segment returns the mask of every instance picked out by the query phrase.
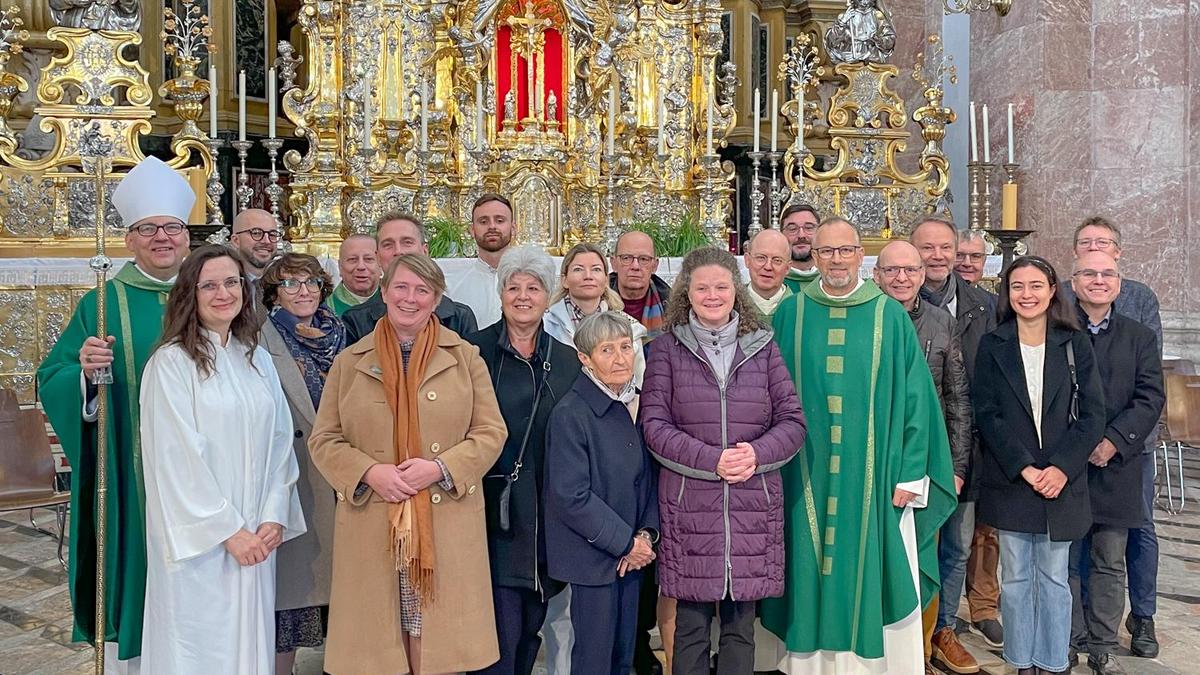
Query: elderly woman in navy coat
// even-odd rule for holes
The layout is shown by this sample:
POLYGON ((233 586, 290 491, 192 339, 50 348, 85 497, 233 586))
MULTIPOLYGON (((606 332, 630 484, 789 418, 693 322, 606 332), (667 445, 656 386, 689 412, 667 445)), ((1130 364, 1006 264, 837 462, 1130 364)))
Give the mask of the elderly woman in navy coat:
POLYGON ((575 635, 571 656, 571 675, 628 674, 632 667, 642 569, 654 559, 653 545, 657 540, 658 515, 653 464, 636 423, 638 395, 633 382, 636 348, 629 320, 619 312, 597 312, 583 321, 574 337, 584 373, 554 409, 548 428, 545 459, 546 543, 550 576, 571 585, 570 614, 575 635))

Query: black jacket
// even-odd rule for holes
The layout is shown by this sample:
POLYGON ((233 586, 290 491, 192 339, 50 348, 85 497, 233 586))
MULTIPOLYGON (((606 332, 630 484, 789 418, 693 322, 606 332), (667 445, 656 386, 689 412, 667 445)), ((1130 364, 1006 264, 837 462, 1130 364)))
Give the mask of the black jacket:
MULTIPOLYGON (((1154 433, 1165 401, 1163 378, 1156 334, 1135 320, 1112 311, 1107 327, 1090 336, 1103 384, 1107 425, 1103 434, 1118 451, 1104 468, 1088 465, 1093 520, 1097 523, 1118 527, 1138 527, 1148 519, 1142 492, 1145 463, 1143 452, 1146 437, 1154 433)), ((1081 312, 1082 322, 1088 318, 1081 312)))
POLYGON ((635 424, 624 404, 613 400, 586 375, 581 375, 556 407, 550 420, 546 443, 546 538, 550 576, 563 582, 594 586, 605 585, 616 581, 618 561, 632 549, 634 534, 643 529, 658 531, 658 503, 653 461, 643 440, 640 424, 635 424))
MULTIPOLYGON (((381 293, 377 290, 373 295, 360 304, 345 311, 341 318, 346 328, 346 346, 349 347, 374 330, 378 320, 386 314, 386 307, 381 297, 381 293)), ((443 326, 463 336, 476 332, 477 328, 475 317, 471 309, 462 303, 458 303, 443 295, 434 312, 443 326)))
POLYGON ((483 480, 489 553, 493 584, 538 591, 545 599, 557 592, 557 585, 550 582, 546 566, 543 483, 544 477, 545 434, 550 414, 559 400, 569 391, 580 371, 580 365, 575 350, 554 339, 542 329, 539 333, 537 354, 530 360, 523 359, 511 345, 505 323, 501 321, 464 338, 479 348, 481 357, 488 367, 501 412, 508 427, 508 437, 501 454, 483 480), (528 426, 529 434, 521 469, 511 491, 509 506, 510 527, 507 532, 500 528, 500 498, 506 484, 504 478, 513 471, 528 426), (538 386, 543 387, 540 401, 531 426, 530 413, 538 386))
POLYGON ((1071 541, 1083 537, 1092 525, 1087 476, 1088 457, 1102 438, 1105 424, 1104 394, 1092 347, 1086 332, 1048 328, 1045 345, 1040 443, 1033 419, 1015 321, 1008 321, 981 339, 971 394, 983 448, 978 509, 978 520, 1002 530, 1031 533, 1048 533, 1053 541, 1071 541), (1040 469, 1055 466, 1065 473, 1069 481, 1055 500, 1044 499, 1021 477, 1021 470, 1028 466, 1040 469), (1078 420, 1069 424, 1072 395, 1066 349, 1068 341, 1073 345, 1078 385, 1078 420))
POLYGON ((923 301, 918 297, 909 315, 913 321, 921 347, 929 365, 943 413, 947 429, 955 475, 966 480, 974 438, 969 386, 966 374, 960 342, 954 318, 946 311, 923 301))

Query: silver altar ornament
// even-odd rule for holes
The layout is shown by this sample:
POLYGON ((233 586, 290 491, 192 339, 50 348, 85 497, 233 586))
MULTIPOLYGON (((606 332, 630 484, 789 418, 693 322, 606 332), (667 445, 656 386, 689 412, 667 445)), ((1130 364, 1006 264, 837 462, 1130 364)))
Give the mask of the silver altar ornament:
POLYGON ((825 34, 825 45, 830 58, 834 63, 885 62, 889 59, 895 47, 896 35, 889 13, 883 8, 878 0, 847 0, 847 9, 840 14, 825 34))

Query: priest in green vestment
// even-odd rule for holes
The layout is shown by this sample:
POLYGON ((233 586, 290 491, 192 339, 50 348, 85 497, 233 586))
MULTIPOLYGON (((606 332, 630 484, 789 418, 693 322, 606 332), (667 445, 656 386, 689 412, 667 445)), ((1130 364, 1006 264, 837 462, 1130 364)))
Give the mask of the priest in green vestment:
POLYGON ((105 559, 106 672, 137 672, 141 643, 146 573, 144 491, 139 440, 139 386, 142 370, 161 334, 165 301, 188 249, 189 235, 185 224, 196 197, 185 180, 161 161, 151 156, 132 169, 112 194, 112 202, 126 227, 125 243, 133 256, 106 285, 106 340, 97 339, 96 290, 83 296, 67 326, 37 372, 39 396, 72 469, 69 568, 69 585, 74 613, 73 640, 94 640, 96 572, 96 390, 89 377, 104 365, 112 368, 113 384, 107 388, 107 547, 105 559))
POLYGON ((810 424, 804 452, 784 470, 786 564, 785 596, 762 601, 762 623, 784 643, 779 669, 790 674, 918 674, 924 671, 920 613, 939 587, 935 534, 957 505, 946 429, 930 372, 904 307, 858 276, 864 254, 856 228, 844 219, 830 218, 817 227, 813 245, 821 278, 781 305, 773 319, 776 338, 794 379, 810 424))
POLYGON ((364 302, 374 295, 380 284, 381 278, 381 270, 375 238, 367 234, 354 233, 344 239, 339 250, 339 268, 341 280, 328 299, 329 308, 339 317, 347 310, 364 302))

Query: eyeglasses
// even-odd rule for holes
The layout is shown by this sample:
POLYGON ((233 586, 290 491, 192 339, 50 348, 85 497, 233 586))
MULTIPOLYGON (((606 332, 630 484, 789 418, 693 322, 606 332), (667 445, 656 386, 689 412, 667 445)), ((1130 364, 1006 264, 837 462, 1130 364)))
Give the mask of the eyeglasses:
POLYGON ((878 268, 884 277, 890 278, 894 278, 898 276, 900 272, 904 272, 908 277, 912 277, 918 274, 924 269, 923 266, 882 266, 878 268))
POLYGON ((644 255, 620 254, 615 257, 622 266, 629 266, 635 261, 644 267, 649 265, 656 260, 656 257, 644 255))
POLYGON ((758 266, 765 266, 769 261, 773 267, 778 267, 786 265, 788 261, 784 258, 780 257, 769 257, 763 254, 757 254, 752 256, 751 260, 758 266))
POLYGON ((1081 247, 1087 249, 1095 248, 1101 250, 1105 250, 1113 248, 1117 245, 1117 241, 1110 238, 1087 238, 1085 239, 1080 239, 1076 241, 1076 248, 1081 247))
POLYGON ((790 235, 802 231, 808 233, 814 233, 816 229, 816 224, 790 224, 782 227, 781 232, 790 235))
POLYGON ((1121 277, 1118 271, 1109 269, 1105 270, 1100 270, 1084 269, 1074 272, 1073 277, 1088 280, 1095 280, 1101 278, 1108 280, 1115 280, 1121 277))
POLYGON ((317 294, 323 289, 324 283, 322 279, 316 278, 312 278, 305 280, 300 280, 292 278, 284 279, 279 282, 279 288, 289 295, 297 295, 302 287, 307 288, 310 293, 317 294))
POLYGON ((277 229, 271 230, 265 230, 261 228, 253 228, 233 233, 234 234, 249 234, 252 239, 256 241, 261 241, 265 234, 270 242, 274 242, 279 240, 281 236, 281 232, 277 229))
POLYGON ((155 237, 160 229, 168 236, 175 236, 181 234, 185 228, 183 224, 176 222, 171 223, 161 224, 145 223, 137 225, 131 227, 130 230, 145 238, 155 237))
POLYGON ((969 260, 974 263, 981 263, 985 258, 985 253, 960 253, 962 252, 956 254, 956 262, 962 262, 965 260, 969 260))
POLYGON ((835 253, 842 258, 849 258, 863 248, 860 246, 843 246, 839 247, 822 247, 814 249, 814 252, 822 259, 828 260, 834 257, 835 253))
POLYGON ((232 291, 236 288, 240 288, 242 281, 242 277, 229 277, 221 282, 213 280, 202 282, 197 285, 197 289, 206 293, 215 293, 222 287, 228 291, 232 291))

